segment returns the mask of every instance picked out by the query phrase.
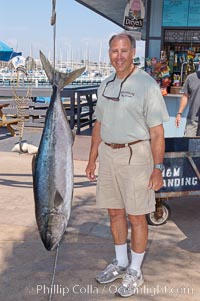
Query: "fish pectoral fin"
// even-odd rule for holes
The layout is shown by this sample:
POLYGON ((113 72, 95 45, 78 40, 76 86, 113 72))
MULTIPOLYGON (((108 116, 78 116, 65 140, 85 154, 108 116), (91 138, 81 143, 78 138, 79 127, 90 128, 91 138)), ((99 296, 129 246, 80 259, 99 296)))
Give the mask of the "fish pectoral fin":
POLYGON ((54 205, 56 208, 60 206, 63 202, 63 198, 59 192, 60 191, 56 191, 54 199, 54 205))

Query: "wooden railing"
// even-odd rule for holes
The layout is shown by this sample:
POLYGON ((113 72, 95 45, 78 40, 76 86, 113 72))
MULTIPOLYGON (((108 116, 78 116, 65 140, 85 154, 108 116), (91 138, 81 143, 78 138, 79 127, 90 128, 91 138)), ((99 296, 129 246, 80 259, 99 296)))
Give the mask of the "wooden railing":
MULTIPOLYGON (((97 97, 97 90, 98 86, 81 86, 77 87, 64 88, 61 92, 61 95, 68 120, 71 128, 77 127, 76 131, 79 135, 82 129, 87 127, 91 128, 95 120, 94 111, 96 105, 97 97)), ((44 122, 49 103, 40 103, 36 101, 37 97, 50 97, 52 93, 52 87, 40 87, 38 88, 33 88, 31 92, 31 98, 28 102, 25 112, 26 112, 26 126, 44 126, 44 122)), ((0 94, 0 103, 10 103, 4 110, 4 114, 13 117, 17 118, 17 105, 13 98, 13 90, 9 87, 1 87, 0 94)), ((20 98, 26 95, 26 88, 19 88, 15 91, 20 98)))

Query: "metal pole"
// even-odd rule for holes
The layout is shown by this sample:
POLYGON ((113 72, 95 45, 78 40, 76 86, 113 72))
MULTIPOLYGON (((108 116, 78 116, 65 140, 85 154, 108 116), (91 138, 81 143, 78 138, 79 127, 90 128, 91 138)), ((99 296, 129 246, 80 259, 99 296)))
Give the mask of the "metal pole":
POLYGON ((53 27, 53 64, 55 70, 55 56, 56 46, 55 48, 56 40, 56 0, 52 0, 52 11, 51 24, 53 27))

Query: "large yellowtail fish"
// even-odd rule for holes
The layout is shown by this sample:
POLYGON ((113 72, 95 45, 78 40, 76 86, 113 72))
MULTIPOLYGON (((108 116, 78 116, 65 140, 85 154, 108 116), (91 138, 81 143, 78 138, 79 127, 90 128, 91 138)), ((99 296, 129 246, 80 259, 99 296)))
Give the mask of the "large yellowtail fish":
POLYGON ((37 155, 33 167, 33 183, 35 206, 35 212, 37 224, 41 239, 44 245, 47 250, 54 250, 60 243, 67 226, 70 216, 73 193, 73 158, 72 149, 74 137, 68 122, 61 98, 61 89, 68 84, 81 75, 85 68, 78 69, 70 73, 62 73, 55 70, 41 51, 40 53, 40 58, 44 69, 50 82, 52 83, 53 91, 46 116, 45 123, 37 155))

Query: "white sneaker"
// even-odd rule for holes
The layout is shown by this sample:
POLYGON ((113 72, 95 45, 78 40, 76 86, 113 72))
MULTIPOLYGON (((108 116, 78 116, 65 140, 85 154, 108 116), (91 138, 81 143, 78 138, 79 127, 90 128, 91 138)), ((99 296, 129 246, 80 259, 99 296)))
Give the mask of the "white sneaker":
POLYGON ((141 285, 145 282, 144 281, 142 274, 142 272, 140 276, 137 275, 137 271, 133 270, 134 269, 127 268, 127 272, 125 276, 124 275, 122 283, 118 288, 118 289, 116 293, 117 296, 126 297, 128 297, 134 295, 138 287, 143 286, 141 285))
POLYGON ((105 284, 108 283, 112 282, 117 279, 119 278, 123 278, 125 276, 127 267, 124 267, 118 266, 118 261, 115 259, 113 259, 112 263, 106 266, 106 268, 98 274, 97 273, 96 280, 97 282, 105 284))

